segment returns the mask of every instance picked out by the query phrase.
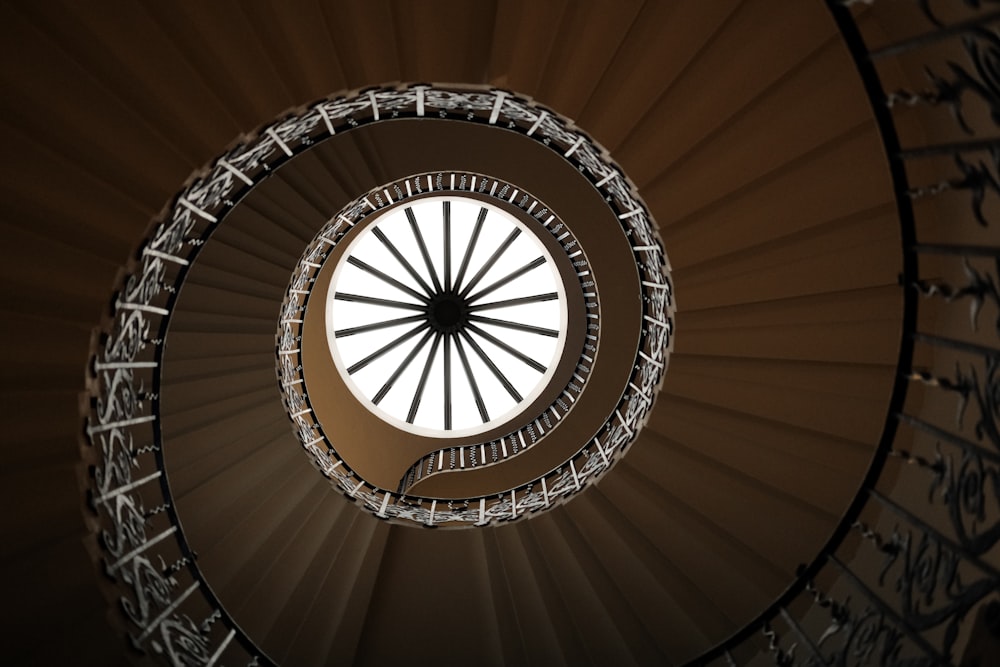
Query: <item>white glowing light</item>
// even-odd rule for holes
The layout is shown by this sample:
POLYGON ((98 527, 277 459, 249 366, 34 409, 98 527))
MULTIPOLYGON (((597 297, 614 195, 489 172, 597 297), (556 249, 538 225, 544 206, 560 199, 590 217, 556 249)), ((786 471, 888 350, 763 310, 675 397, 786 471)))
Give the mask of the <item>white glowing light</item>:
POLYGON ((436 437, 459 437, 485 432, 508 421, 532 404, 551 379, 565 344, 567 319, 566 296, 557 268, 546 248, 525 224, 493 204, 462 196, 433 196, 396 206, 378 217, 351 241, 334 273, 326 314, 328 342, 337 368, 356 399, 381 418, 406 431, 436 437))

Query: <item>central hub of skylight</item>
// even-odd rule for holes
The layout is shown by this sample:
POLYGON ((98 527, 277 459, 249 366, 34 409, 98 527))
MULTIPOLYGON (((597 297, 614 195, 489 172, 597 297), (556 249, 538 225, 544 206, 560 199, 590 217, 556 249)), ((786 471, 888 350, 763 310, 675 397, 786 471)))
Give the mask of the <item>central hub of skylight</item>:
POLYGON ((469 305, 465 299, 455 291, 439 293, 433 298, 428 306, 429 321, 432 328, 442 333, 450 333, 462 330, 467 323, 469 305))
POLYGON ((566 343, 567 299, 557 266, 539 236, 551 232, 530 219, 526 222, 488 201, 457 194, 405 200, 359 225, 337 265, 326 310, 327 338, 338 371, 356 398, 380 418, 405 431, 433 437, 465 437, 490 430, 510 420, 531 405, 551 379, 566 343))

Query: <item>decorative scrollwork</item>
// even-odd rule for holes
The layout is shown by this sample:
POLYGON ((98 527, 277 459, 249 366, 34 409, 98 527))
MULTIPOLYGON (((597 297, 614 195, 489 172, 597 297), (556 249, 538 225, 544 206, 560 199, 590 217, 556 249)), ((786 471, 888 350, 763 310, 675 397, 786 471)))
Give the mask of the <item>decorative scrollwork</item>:
MULTIPOLYGON (((967 280, 966 284, 959 286, 954 286, 946 282, 937 280, 917 280, 913 282, 913 286, 923 297, 942 297, 947 303, 966 298, 970 299, 970 323, 973 329, 977 329, 979 315, 985 303, 992 303, 1000 310, 1000 290, 997 285, 994 274, 978 270, 971 265, 968 258, 963 258, 963 267, 967 280)), ((994 260, 995 274, 1000 276, 1000 256, 994 260)), ((996 333, 1000 336, 1000 311, 995 324, 996 333)))
POLYGON ((911 531, 904 534, 894 531, 892 541, 901 547, 895 553, 889 555, 878 580, 881 585, 895 569, 894 589, 899 601, 899 613, 903 623, 911 632, 926 633, 935 627, 944 626, 944 632, 941 650, 945 657, 951 657, 961 623, 970 610, 996 589, 1000 582, 986 574, 970 583, 964 582, 959 572, 962 556, 925 530, 915 547, 911 531))
POLYGON ((148 628, 158 608, 165 608, 170 604, 172 591, 176 584, 176 580, 164 577, 160 571, 144 556, 138 556, 130 560, 128 566, 122 569, 121 577, 123 581, 131 586, 134 594, 132 599, 122 599, 122 606, 129 618, 140 628, 148 628))
POLYGON ((815 642, 817 656, 811 656, 807 663, 811 667, 823 665, 877 665, 881 667, 930 667, 941 663, 936 656, 925 654, 913 655, 912 647, 908 646, 905 633, 888 613, 875 604, 865 604, 859 612, 849 595, 842 602, 821 591, 813 582, 809 581, 806 589, 818 606, 826 610, 830 617, 829 623, 815 642))
MULTIPOLYGON (((837 557, 844 542, 837 538, 816 562, 797 571, 806 593, 795 601, 827 610, 831 622, 813 640, 796 619, 788 617, 789 598, 771 608, 758 625, 777 664, 915 666, 956 664, 963 621, 1000 587, 1000 576, 992 564, 1000 536, 1000 435, 1000 390, 997 379, 1000 351, 977 338, 975 345, 952 333, 915 329, 903 335, 933 346, 934 365, 954 364, 954 375, 910 369, 905 359, 900 377, 937 389, 922 393, 925 411, 957 398, 955 427, 945 428, 908 414, 903 401, 889 417, 914 430, 890 428, 881 446, 885 454, 906 463, 900 475, 916 470, 928 474, 926 502, 915 502, 909 493, 900 494, 905 507, 893 496, 883 496, 875 482, 865 488, 840 530, 860 535, 863 549, 874 548, 882 566, 873 574, 869 559, 848 548, 847 566, 837 557), (818 571, 838 588, 848 586, 851 594, 832 596, 820 590, 812 579, 818 571), (931 434, 936 446, 930 455, 919 451, 914 434, 931 434), (942 352, 949 349, 979 358, 951 360, 942 352), (781 615, 792 633, 784 643, 777 623, 781 615), (887 531, 881 527, 894 517, 908 526, 887 531), (962 425, 972 420, 970 406, 978 408, 972 428, 962 425), (975 438, 962 435, 970 429, 975 438)), ((993 202, 986 201, 1000 195, 1000 147, 994 138, 900 150, 890 110, 947 107, 961 132, 975 134, 969 103, 985 104, 994 130, 1000 123, 1000 36, 985 24, 997 21, 997 13, 962 12, 963 21, 946 26, 942 20, 944 0, 933 8, 931 0, 919 0, 918 7, 935 28, 872 51, 857 30, 856 15, 841 8, 875 4, 874 0, 829 0, 868 87, 888 152, 902 162, 914 158, 942 155, 951 156, 959 173, 926 186, 910 188, 901 170, 895 174, 904 237, 916 238, 918 230, 912 223, 909 201, 956 190, 966 192, 972 201, 967 218, 987 227, 993 202), (952 60, 924 66, 931 85, 920 93, 904 89, 882 95, 877 63, 949 41, 968 57, 968 65, 952 60), (970 158, 970 154, 986 152, 987 158, 970 158)), ((916 288, 907 297, 914 327, 927 325, 916 316, 914 293, 951 302, 966 299, 973 331, 985 306, 1000 307, 997 285, 1000 262, 995 248, 962 237, 962 245, 917 245, 913 255, 904 241, 904 255, 914 260, 900 283, 916 288), (964 285, 920 276, 915 252, 935 252, 964 257, 964 285)), ((974 11, 986 6, 985 0, 964 0, 963 4, 974 11)), ((1000 320, 992 333, 1000 336, 1000 320)))
MULTIPOLYGON (((238 185, 230 172, 217 170, 194 182, 174 200, 174 204, 136 254, 137 259, 112 302, 113 314, 107 329, 101 335, 90 364, 90 399, 86 417, 86 435, 91 446, 93 487, 88 491, 88 502, 98 519, 105 574, 120 586, 119 608, 133 628, 130 636, 135 647, 162 655, 174 665, 206 664, 212 654, 236 635, 231 628, 227 640, 209 632, 211 624, 200 629, 184 611, 183 602, 201 587, 196 582, 180 593, 177 579, 185 572, 195 572, 193 554, 186 552, 169 567, 164 562, 162 549, 170 544, 179 527, 153 529, 153 518, 164 515, 172 522, 172 501, 163 491, 157 414, 155 410, 159 394, 159 359, 170 301, 179 283, 179 269, 190 264, 227 201, 238 185), (157 498, 148 509, 143 497, 157 498)), ((222 618, 222 611, 216 609, 211 617, 222 618)))
POLYGON ((964 190, 969 192, 974 219, 983 227, 989 226, 983 210, 984 203, 987 193, 1000 194, 1000 181, 995 174, 1000 172, 1000 148, 992 145, 989 149, 989 163, 980 160, 973 163, 967 161, 957 149, 953 157, 956 166, 962 176, 942 181, 933 185, 909 189, 908 194, 913 199, 935 195, 950 190, 964 190))
POLYGON ((793 667, 796 663, 795 652, 798 645, 794 643, 786 649, 781 646, 780 639, 777 632, 773 628, 769 622, 764 622, 762 632, 768 643, 768 651, 771 653, 777 667, 793 667))
POLYGON ((970 368, 970 373, 968 379, 974 399, 979 409, 980 416, 975 425, 975 434, 980 440, 984 438, 1000 451, 1000 355, 988 355, 985 360, 985 373, 981 380, 974 366, 970 368))
POLYGON ((940 498, 946 506, 955 539, 965 552, 975 557, 989 553, 1000 540, 1000 465, 993 459, 987 459, 982 453, 966 450, 957 466, 950 457, 946 457, 947 469, 940 484, 940 498))
MULTIPOLYGON (((989 107, 991 119, 996 125, 1000 124, 1000 37, 992 30, 981 26, 969 30, 962 39, 963 48, 971 63, 971 69, 950 60, 945 64, 950 76, 938 75, 930 66, 925 69, 930 85, 930 89, 920 92, 898 90, 887 97, 886 102, 891 107, 901 103, 908 106, 922 104, 947 106, 957 124, 968 135, 976 133, 966 120, 963 105, 966 92, 975 96, 989 107)), ((930 10, 926 0, 922 0, 921 4, 930 21, 941 25, 930 10)))
POLYGON ((163 654, 170 660, 170 664, 195 667, 207 664, 211 656, 211 646, 202 629, 186 616, 182 617, 175 616, 164 620, 160 625, 160 634, 159 641, 155 640, 151 641, 151 647, 154 652, 163 654))
POLYGON ((976 438, 980 441, 985 441, 1000 452, 1000 355, 989 354, 983 356, 982 374, 978 367, 971 363, 966 364, 956 361, 953 378, 939 376, 927 371, 914 371, 909 377, 926 385, 957 394, 956 425, 961 429, 970 402, 976 406, 978 415, 973 428, 976 438))

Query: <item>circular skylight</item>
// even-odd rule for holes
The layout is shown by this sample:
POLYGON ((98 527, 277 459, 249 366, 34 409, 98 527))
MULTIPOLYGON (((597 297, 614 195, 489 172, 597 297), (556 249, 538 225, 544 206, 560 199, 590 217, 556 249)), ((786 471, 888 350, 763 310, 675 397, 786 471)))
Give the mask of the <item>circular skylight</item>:
POLYGON ((486 432, 510 420, 533 403, 553 376, 566 340, 567 318, 566 294, 554 260, 536 234, 550 232, 543 228, 535 230, 503 209, 481 200, 459 194, 408 200, 390 208, 356 232, 336 268, 326 312, 327 336, 336 367, 356 398, 379 417, 405 431, 436 437, 460 437, 486 432))

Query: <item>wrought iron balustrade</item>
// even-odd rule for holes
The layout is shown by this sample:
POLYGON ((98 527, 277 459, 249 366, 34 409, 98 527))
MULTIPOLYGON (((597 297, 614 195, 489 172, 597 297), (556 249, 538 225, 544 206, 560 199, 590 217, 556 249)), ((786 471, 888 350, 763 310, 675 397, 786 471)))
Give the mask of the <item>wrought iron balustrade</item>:
MULTIPOLYGON (((697 664, 744 664, 772 658, 777 665, 958 665, 973 635, 990 634, 989 623, 976 623, 1000 609, 1000 255, 997 227, 1000 221, 1000 9, 985 0, 891 2, 908 19, 919 18, 920 30, 884 44, 862 36, 861 18, 888 0, 827 0, 855 61, 882 135, 897 200, 902 246, 900 293, 905 311, 896 384, 882 439, 856 498, 824 548, 771 607, 718 647, 693 661, 697 664), (916 119, 947 139, 928 144, 902 143, 897 123, 916 119), (927 76, 924 83, 887 90, 884 82, 902 70, 927 76)), ((105 329, 94 342, 84 414, 92 481, 89 501, 109 583, 114 586, 134 645, 174 664, 271 664, 218 602, 198 568, 197 559, 179 527, 163 465, 159 396, 162 349, 178 287, 212 230, 252 187, 285 161, 319 140, 386 115, 457 113, 471 122, 495 123, 503 107, 503 120, 524 131, 546 126, 544 117, 500 93, 484 92, 461 98, 411 87, 404 90, 373 90, 350 99, 322 102, 266 128, 226 154, 189 183, 139 249, 124 275, 105 329)), ((636 370, 636 391, 624 397, 621 416, 570 460, 528 485, 490 496, 448 502, 375 488, 358 479, 326 449, 306 403, 287 393, 303 442, 323 472, 345 492, 377 514, 433 525, 451 522, 479 524, 512 519, 569 496, 609 465, 646 409, 643 396, 660 360, 647 356, 648 365, 636 370)), ((301 372, 295 354, 302 301, 287 299, 282 317, 290 326, 277 346, 283 354, 282 385, 301 372)), ((626 198, 628 186, 582 146, 575 157, 593 181, 617 185, 612 196, 626 198)), ((670 336, 664 316, 670 289, 663 283, 664 303, 650 305, 649 336, 670 336)), ((660 269, 655 250, 638 252, 651 276, 660 269)), ((550 142, 567 141, 562 128, 552 126, 550 142)), ((304 290, 310 276, 303 274, 295 289, 304 290)))
MULTIPOLYGON (((321 239, 308 248, 281 305, 276 346, 278 385, 298 438, 319 469, 341 491, 380 517, 433 526, 452 524, 479 525, 513 520, 547 507, 576 492, 609 468, 629 444, 651 408, 649 397, 661 381, 672 332, 672 293, 661 248, 646 210, 634 195, 634 188, 598 146, 541 107, 503 91, 453 91, 424 86, 371 89, 349 97, 325 100, 293 113, 249 137, 192 178, 156 224, 122 277, 108 320, 94 341, 84 406, 86 459, 91 471, 90 520, 100 539, 105 572, 121 606, 133 645, 175 664, 272 664, 225 610, 198 569, 197 555, 187 543, 176 514, 164 464, 159 397, 163 351, 173 307, 188 270, 219 223, 258 184, 288 160, 326 138, 384 119, 427 115, 505 127, 525 134, 562 155, 602 193, 630 238, 637 269, 651 295, 644 301, 644 323, 638 360, 631 376, 632 391, 625 393, 604 427, 568 461, 529 483, 491 496, 449 501, 415 497, 375 487, 360 479, 328 448, 302 387, 299 341, 308 286, 326 246, 321 239)), ((329 231, 365 213, 363 197, 356 210, 345 210, 329 231)), ((466 187, 440 178, 434 187, 443 191, 466 187)))
POLYGON ((1000 69, 1000 12, 992 2, 829 0, 830 9, 853 56, 879 128, 894 185, 900 226, 902 269, 899 280, 904 316, 895 388, 882 437, 859 492, 824 549, 811 564, 801 566, 795 583, 765 613, 694 664, 742 664, 765 652, 779 665, 987 665, 1000 658, 1000 437, 1000 246, 997 226, 1000 221, 1000 69), (921 26, 884 44, 871 17, 884 8, 881 18, 892 27, 921 26), (898 78, 925 77, 924 89, 885 87, 898 78), (914 120, 932 136, 947 137, 938 143, 915 143, 914 120))

